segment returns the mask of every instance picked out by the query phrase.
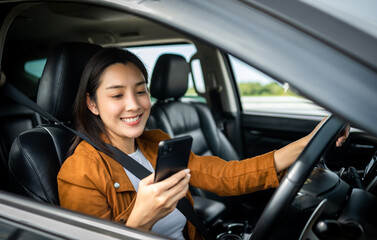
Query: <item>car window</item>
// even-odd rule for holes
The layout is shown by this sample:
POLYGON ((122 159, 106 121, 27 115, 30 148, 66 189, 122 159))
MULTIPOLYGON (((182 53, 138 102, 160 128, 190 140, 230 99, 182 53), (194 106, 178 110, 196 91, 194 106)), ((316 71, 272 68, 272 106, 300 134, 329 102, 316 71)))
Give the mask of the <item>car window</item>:
MULTIPOLYGON (((170 44, 147 46, 127 47, 127 49, 131 51, 137 55, 142 60, 145 65, 148 72, 149 78, 149 84, 151 77, 152 73, 157 60, 161 55, 166 54, 176 54, 181 55, 185 58, 187 62, 190 62, 191 57, 195 54, 197 50, 194 44, 182 43, 184 44, 170 44)), ((206 102, 204 98, 199 96, 196 90, 197 88, 200 92, 204 87, 204 82, 200 62, 198 64, 198 60, 194 60, 192 64, 192 72, 189 77, 189 83, 188 88, 183 98, 187 100, 193 100, 202 102, 206 102), (195 86, 193 85, 195 80, 195 86), (194 75, 194 77, 191 76, 194 75)), ((152 101, 156 101, 153 98, 152 101)))
POLYGON ((42 75, 43 70, 46 63, 46 59, 36 59, 38 60, 33 60, 25 62, 24 66, 24 70, 27 74, 31 75, 39 80, 42 75))
POLYGON ((230 55, 229 56, 230 62, 239 93, 242 107, 244 112, 252 111, 272 113, 302 115, 325 116, 330 114, 326 110, 307 99, 301 96, 286 83, 282 84, 255 68, 230 55))

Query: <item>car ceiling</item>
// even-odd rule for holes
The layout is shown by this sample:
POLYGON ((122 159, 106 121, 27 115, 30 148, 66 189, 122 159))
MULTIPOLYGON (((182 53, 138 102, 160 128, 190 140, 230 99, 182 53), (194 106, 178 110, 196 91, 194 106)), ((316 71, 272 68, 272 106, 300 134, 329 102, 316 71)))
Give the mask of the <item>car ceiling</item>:
POLYGON ((6 41, 14 46, 36 50, 36 54, 40 53, 44 54, 56 44, 63 41, 78 41, 91 42, 103 45, 125 44, 129 45, 150 43, 162 41, 173 41, 184 37, 167 28, 136 16, 101 7, 102 8, 82 4, 50 3, 48 4, 39 4, 21 13, 13 22, 9 30, 6 41))

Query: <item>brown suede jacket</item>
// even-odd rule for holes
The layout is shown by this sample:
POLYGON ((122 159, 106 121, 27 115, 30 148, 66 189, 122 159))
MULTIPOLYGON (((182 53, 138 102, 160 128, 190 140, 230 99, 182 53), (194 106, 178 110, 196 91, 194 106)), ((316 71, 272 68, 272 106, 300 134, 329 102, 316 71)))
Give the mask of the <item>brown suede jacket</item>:
MULTIPOLYGON (((82 141, 75 150, 74 154, 67 159, 61 168, 57 178, 60 203, 62 207, 117 222, 125 223, 134 207, 136 192, 122 166, 110 157, 103 153, 96 150, 87 142, 82 141)), ((273 151, 260 156, 239 161, 231 161, 227 162, 215 156, 198 156, 191 152, 188 167, 191 171, 190 185, 225 196, 245 194, 264 189, 278 187, 280 176, 277 176, 273 159, 273 151)), ((143 133, 136 141, 138 147, 155 168, 156 165, 158 142, 171 137, 159 130, 150 130, 143 133)), ((185 235, 192 239, 201 239, 201 236, 189 221, 185 229, 185 235)), ((190 193, 185 196, 193 203, 190 193)))

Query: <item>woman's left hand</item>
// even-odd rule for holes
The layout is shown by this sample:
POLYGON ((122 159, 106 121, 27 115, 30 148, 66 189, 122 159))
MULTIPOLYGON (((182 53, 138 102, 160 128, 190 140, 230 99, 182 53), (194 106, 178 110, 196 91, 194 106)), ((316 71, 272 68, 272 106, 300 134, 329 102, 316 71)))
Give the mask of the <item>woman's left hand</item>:
POLYGON ((341 147, 342 145, 347 139, 349 135, 350 131, 350 124, 347 124, 347 125, 338 136, 336 143, 336 147, 341 147))
MULTIPOLYGON (((336 143, 336 147, 340 147, 348 138, 350 131, 350 124, 347 124, 346 126, 340 133, 337 137, 336 143)), ((328 117, 325 117, 315 128, 315 129, 307 136, 309 141, 311 137, 312 137, 319 128, 328 117)))
MULTIPOLYGON (((294 162, 316 132, 328 117, 325 117, 315 128, 311 133, 304 137, 276 151, 274 155, 275 168, 278 173, 283 170, 287 168, 294 162)), ((337 138, 336 142, 336 146, 339 147, 346 141, 349 135, 350 131, 350 125, 348 124, 342 131, 337 138)))

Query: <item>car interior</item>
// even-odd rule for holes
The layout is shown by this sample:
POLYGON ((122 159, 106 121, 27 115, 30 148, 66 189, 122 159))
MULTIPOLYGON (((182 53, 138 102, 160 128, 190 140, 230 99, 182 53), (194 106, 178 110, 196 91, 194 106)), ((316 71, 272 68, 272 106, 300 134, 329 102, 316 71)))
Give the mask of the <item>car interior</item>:
MULTIPOLYGON (((89 59, 103 47, 116 46, 128 49, 138 48, 141 53, 148 52, 151 47, 184 46, 195 46, 195 53, 188 57, 178 52, 164 51, 156 56, 154 66, 146 66, 150 71, 150 92, 153 102, 150 119, 147 124, 147 129, 161 129, 172 137, 191 135, 193 139, 192 151, 199 155, 214 155, 229 161, 255 156, 277 149, 309 133, 326 114, 290 113, 247 109, 240 91, 233 56, 222 50, 177 30, 138 16, 113 9, 78 3, 46 3, 32 3, 23 9, 18 9, 6 35, 1 67, 8 81, 45 110, 61 121, 73 127, 72 106, 84 66, 89 59), (35 62, 39 73, 32 73, 25 68, 35 62), (198 61, 200 66, 198 78, 198 61)), ((0 189, 38 201, 59 206, 56 176, 66 157, 73 135, 61 126, 42 118, 32 110, 1 95, 0 106, 0 189)), ((226 232, 251 232, 274 189, 267 190, 241 196, 223 197, 195 188, 189 188, 194 197, 196 210, 214 237, 226 232)), ((341 148, 331 148, 321 159, 322 167, 336 174, 352 188, 364 188, 377 196, 376 161, 377 139, 365 132, 353 127, 346 143, 341 148)), ((298 197, 276 237, 299 236, 303 227, 318 203, 318 199, 298 197), (302 226, 292 228, 293 220, 299 221, 302 226)), ((14 5, 10 3, 2 5, 3 11, 11 9, 14 5)))

